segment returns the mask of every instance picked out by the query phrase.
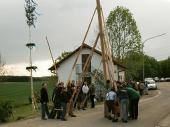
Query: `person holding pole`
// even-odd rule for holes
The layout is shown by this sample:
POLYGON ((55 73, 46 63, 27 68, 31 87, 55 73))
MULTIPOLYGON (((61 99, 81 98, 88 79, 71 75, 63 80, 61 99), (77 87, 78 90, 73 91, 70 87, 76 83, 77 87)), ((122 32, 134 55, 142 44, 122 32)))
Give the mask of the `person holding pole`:
POLYGON ((91 108, 95 108, 95 104, 94 100, 95 98, 95 87, 93 83, 90 87, 89 91, 90 95, 91 107, 91 108))
POLYGON ((77 116, 73 114, 74 104, 74 100, 75 96, 74 98, 75 94, 74 91, 75 93, 75 82, 73 79, 71 83, 69 82, 67 86, 67 91, 69 103, 68 101, 68 112, 69 116, 74 117, 75 117, 77 116))

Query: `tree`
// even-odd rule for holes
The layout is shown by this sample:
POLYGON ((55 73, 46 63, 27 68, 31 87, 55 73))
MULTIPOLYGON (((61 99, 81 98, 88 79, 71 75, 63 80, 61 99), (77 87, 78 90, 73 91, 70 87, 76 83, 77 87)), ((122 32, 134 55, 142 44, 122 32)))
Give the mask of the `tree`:
POLYGON ((99 101, 103 101, 106 93, 107 93, 108 89, 109 88, 105 85, 104 80, 104 75, 102 71, 98 69, 95 69, 91 74, 93 78, 92 77, 93 81, 92 79, 93 84, 95 84, 96 92, 96 99, 99 101))
POLYGON ((61 55, 62 56, 60 56, 55 60, 58 62, 62 60, 71 54, 73 52, 68 52, 64 51, 61 55))
POLYGON ((144 61, 145 65, 144 63, 145 73, 145 77, 158 77, 159 73, 159 64, 157 60, 155 58, 145 55, 144 57, 144 61))
POLYGON ((160 61, 159 62, 159 77, 170 77, 170 57, 168 57, 168 59, 160 61))
POLYGON ((143 54, 140 52, 128 52, 125 59, 124 59, 123 63, 125 64, 126 68, 125 74, 126 80, 131 80, 129 79, 138 80, 142 80, 142 72, 143 62, 142 64, 143 58, 143 54))
POLYGON ((109 38, 109 42, 110 40, 113 56, 118 59, 117 60, 121 61, 126 57, 127 53, 132 51, 135 52, 140 52, 142 45, 141 41, 141 37, 140 33, 136 24, 136 22, 131 13, 127 8, 122 7, 118 6, 117 8, 110 12, 110 13, 106 22, 107 30, 109 38))

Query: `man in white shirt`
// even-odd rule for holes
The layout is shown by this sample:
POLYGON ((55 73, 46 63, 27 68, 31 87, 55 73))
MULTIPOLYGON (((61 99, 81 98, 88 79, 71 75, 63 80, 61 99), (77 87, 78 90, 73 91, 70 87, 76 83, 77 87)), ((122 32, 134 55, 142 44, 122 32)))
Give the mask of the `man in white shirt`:
POLYGON ((82 88, 83 93, 86 94, 89 92, 89 88, 86 81, 85 83, 84 81, 84 84, 82 88))
POLYGON ((89 89, 89 88, 86 81, 85 81, 82 88, 83 96, 83 98, 82 107, 84 111, 87 106, 88 95, 89 89))

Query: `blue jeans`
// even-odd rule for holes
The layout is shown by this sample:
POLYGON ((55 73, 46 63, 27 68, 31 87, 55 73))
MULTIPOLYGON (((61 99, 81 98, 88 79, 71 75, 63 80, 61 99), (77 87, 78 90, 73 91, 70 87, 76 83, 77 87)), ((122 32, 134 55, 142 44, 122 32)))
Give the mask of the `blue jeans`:
POLYGON ((63 102, 61 102, 62 113, 61 114, 61 119, 65 119, 67 107, 67 103, 63 102))
POLYGON ((49 119, 49 112, 48 108, 47 103, 42 103, 41 105, 42 115, 42 119, 45 119, 45 113, 49 119))
POLYGON ((123 99, 121 100, 120 101, 120 106, 121 110, 120 108, 121 115, 121 119, 124 121, 127 121, 128 119, 128 110, 129 100, 127 99, 123 99))

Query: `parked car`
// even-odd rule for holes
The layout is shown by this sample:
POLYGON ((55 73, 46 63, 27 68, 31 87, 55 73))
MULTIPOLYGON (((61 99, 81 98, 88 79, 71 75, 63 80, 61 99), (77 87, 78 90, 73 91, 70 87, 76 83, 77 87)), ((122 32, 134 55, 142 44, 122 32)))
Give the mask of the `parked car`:
POLYGON ((161 78, 160 81, 161 82, 165 82, 165 78, 161 78))
POLYGON ((148 81, 150 81, 154 79, 152 78, 145 78, 145 82, 148 81))
POLYGON ((148 90, 149 89, 155 89, 156 91, 157 87, 157 86, 154 80, 150 80, 146 81, 147 83, 148 90))
POLYGON ((166 77, 168 78, 165 78, 165 81, 170 82, 170 77, 166 77))
POLYGON ((159 82, 159 78, 157 77, 155 77, 154 80, 155 82, 159 82))

